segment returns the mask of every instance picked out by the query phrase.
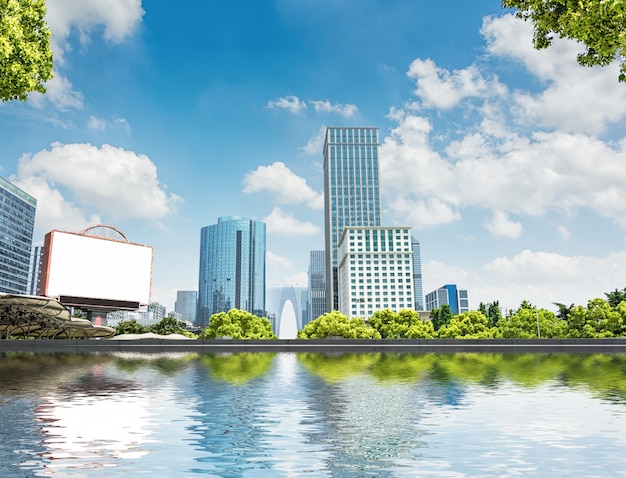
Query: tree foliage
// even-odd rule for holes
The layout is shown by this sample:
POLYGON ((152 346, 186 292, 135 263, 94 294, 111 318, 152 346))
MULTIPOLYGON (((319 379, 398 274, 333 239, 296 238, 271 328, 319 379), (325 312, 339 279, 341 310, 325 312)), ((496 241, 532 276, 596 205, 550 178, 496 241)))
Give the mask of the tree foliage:
POLYGON ((115 328, 116 335, 131 334, 140 334, 150 332, 149 327, 139 324, 134 318, 126 321, 120 321, 115 328))
POLYGON ((398 339, 407 338, 416 338, 429 339, 434 337, 435 332, 431 321, 424 322, 416 311, 407 309, 401 310, 397 313, 389 309, 375 312, 368 321, 369 325, 379 332, 382 338, 398 339))
POLYGON ((608 302, 612 307, 616 307, 622 302, 626 301, 626 288, 620 291, 617 288, 612 292, 605 293, 608 302))
POLYGON ((452 319, 453 315, 450 308, 448 304, 444 304, 440 308, 432 310, 430 316, 431 321, 433 325, 435 331, 437 331, 443 326, 449 323, 452 319))
POLYGON ((309 323, 302 329, 298 333, 297 338, 302 339, 319 339, 331 337, 341 337, 351 339, 368 339, 381 338, 381 334, 376 330, 365 323, 364 319, 360 318, 356 318, 350 319, 345 315, 337 311, 324 314, 309 323))
POLYGON ((488 325, 488 319, 480 311, 470 311, 454 316, 450 322, 442 326, 437 333, 440 338, 494 338, 494 331, 488 325))
POLYGON ((44 19, 46 9, 45 0, 0 0, 0 99, 4 102, 11 100, 27 100, 27 94, 34 91, 45 93, 44 83, 52 77, 53 60, 50 45, 50 31, 44 19))
POLYGON ((271 324, 268 319, 259 317, 249 312, 237 309, 232 309, 227 312, 221 312, 211 316, 208 326, 201 331, 199 338, 204 339, 214 339, 217 337, 230 337, 234 339, 277 339, 272 330, 271 324))
POLYGON ((622 0, 502 0, 502 7, 517 8, 516 17, 532 21, 534 28, 534 48, 541 49, 549 47, 556 36, 575 40, 584 44, 587 51, 578 55, 577 60, 583 66, 601 65, 605 66, 615 61, 621 62, 619 81, 626 81, 626 3, 622 0))
POLYGON ((165 335, 177 334, 186 336, 191 338, 195 338, 196 336, 185 329, 182 322, 173 317, 164 317, 162 320, 150 327, 150 331, 156 334, 165 335))

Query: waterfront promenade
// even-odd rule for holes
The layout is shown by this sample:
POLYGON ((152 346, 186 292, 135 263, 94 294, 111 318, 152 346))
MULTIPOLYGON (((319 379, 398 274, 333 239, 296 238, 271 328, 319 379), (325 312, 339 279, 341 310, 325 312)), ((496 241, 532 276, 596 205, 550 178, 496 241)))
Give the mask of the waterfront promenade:
POLYGON ((183 340, 159 339, 118 340, 114 339, 56 340, 0 340, 0 353, 17 352, 52 353, 102 353, 123 352, 146 353, 189 353, 284 352, 352 353, 370 352, 393 353, 457 353, 466 352, 489 353, 577 353, 626 354, 626 338, 609 338, 605 339, 445 339, 423 340, 402 339, 398 340, 382 339, 374 340, 336 339, 306 340, 183 340))

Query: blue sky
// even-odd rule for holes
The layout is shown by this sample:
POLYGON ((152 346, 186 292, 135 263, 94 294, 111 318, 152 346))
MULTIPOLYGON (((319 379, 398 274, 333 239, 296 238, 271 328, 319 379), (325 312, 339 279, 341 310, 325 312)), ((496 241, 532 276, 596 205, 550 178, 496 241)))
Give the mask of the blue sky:
POLYGON ((53 33, 55 72, 46 95, 32 94, 28 103, 14 102, 0 104, 0 174, 38 198, 35 242, 51 229, 76 231, 97 223, 111 224, 124 231, 131 241, 154 246, 153 299, 173 309, 176 290, 197 290, 200 229, 227 215, 239 215, 267 222, 267 286, 305 285, 309 251, 323 248, 322 132, 326 126, 378 126, 381 133, 381 183, 384 225, 411 226, 422 247, 424 292, 452 282, 469 290, 471 306, 495 300, 510 309, 525 299, 553 310, 552 302, 586 304, 587 300, 626 285, 626 167, 626 85, 617 83, 617 67, 583 69, 574 61, 581 45, 560 39, 547 51, 532 50, 532 27, 501 9, 499 1, 295 0, 170 3, 160 0, 48 0, 48 20, 53 33))

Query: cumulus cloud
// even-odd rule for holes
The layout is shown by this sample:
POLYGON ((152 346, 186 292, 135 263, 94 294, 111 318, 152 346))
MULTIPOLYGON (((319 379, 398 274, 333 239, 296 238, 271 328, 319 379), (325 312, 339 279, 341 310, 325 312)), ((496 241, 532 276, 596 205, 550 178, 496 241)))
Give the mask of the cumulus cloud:
POLYGON ((267 107, 271 109, 286 109, 295 114, 305 111, 307 107, 305 102, 300 100, 298 97, 291 95, 290 96, 282 97, 275 100, 268 101, 267 107))
POLYGON ((310 207, 314 209, 323 209, 323 194, 315 192, 306 182, 306 180, 298 176, 294 173, 281 162, 276 162, 268 166, 260 166, 255 170, 246 174, 244 178, 244 193, 252 193, 264 191, 268 191, 276 196, 276 201, 281 204, 293 204, 306 203, 310 207))
POLYGON ((475 309, 481 301, 485 303, 497 300, 504 309, 516 309, 523 300, 528 300, 535 305, 555 311, 553 302, 586 305, 588 300, 596 297, 605 298, 604 293, 615 289, 617 284, 623 284, 623 271, 626 266, 626 252, 613 253, 602 257, 580 256, 568 256, 552 252, 524 250, 511 257, 498 257, 485 264, 474 272, 470 272, 460 267, 437 261, 428 261, 423 266, 423 276, 428 280, 424 284, 425 294, 447 283, 455 283, 460 287, 468 289, 471 308, 475 309))
POLYGON ((485 79, 476 66, 472 66, 451 72, 437 66, 432 59, 417 59, 411 63, 407 75, 416 82, 415 95, 420 99, 423 106, 437 108, 445 110, 455 107, 466 97, 484 97, 496 94, 504 95, 507 88, 496 79, 485 79))
POLYGON ((145 13, 141 5, 142 0, 94 0, 78 2, 73 0, 47 0, 46 20, 52 32, 51 43, 55 65, 54 77, 46 83, 47 93, 43 95, 35 93, 31 95, 31 99, 35 105, 41 107, 45 101, 51 102, 57 109, 64 110, 70 108, 79 109, 83 107, 83 95, 74 89, 71 82, 62 72, 66 65, 66 52, 71 49, 70 40, 72 33, 77 32, 81 48, 86 48, 92 34, 96 31, 102 31, 105 40, 116 43, 120 43, 133 33, 145 13))
POLYGON ((626 90, 615 79, 618 74, 618 63, 605 67, 581 67, 576 61, 576 56, 584 50, 581 44, 567 40, 555 38, 550 48, 538 51, 532 47, 532 25, 528 22, 521 22, 512 15, 508 14, 502 17, 489 17, 484 19, 481 32, 487 41, 487 50, 490 54, 511 59, 520 63, 532 74, 544 82, 546 88, 536 93, 520 91, 514 93, 514 111, 519 121, 570 132, 599 134, 605 131, 609 125, 626 117, 626 90))
POLYGON ((326 130, 326 126, 323 124, 315 135, 311 137, 305 146, 300 149, 310 155, 316 155, 321 156, 323 152, 323 148, 325 139, 326 130))
POLYGON ((517 238, 522 234, 523 230, 521 223, 512 221, 509 219, 508 214, 501 211, 494 211, 490 219, 489 219, 484 222, 484 226, 491 235, 496 236, 513 238, 517 238))
POLYGON ((100 148, 87 144, 67 144, 53 143, 50 150, 43 150, 35 154, 25 154, 18 161, 17 173, 11 180, 38 199, 37 217, 37 228, 43 230, 57 228, 77 229, 76 224, 86 225, 101 222, 101 218, 117 220, 127 218, 158 220, 173 212, 181 198, 173 194, 168 194, 158 179, 156 166, 147 156, 105 144, 100 148))
POLYGON ((356 105, 350 104, 333 104, 326 100, 313 100, 308 103, 313 105, 315 112, 336 113, 345 118, 350 118, 356 115, 358 109, 356 105))
POLYGON ((302 221, 299 220, 291 214, 286 213, 279 207, 274 207, 270 215, 262 220, 266 223, 267 231, 270 233, 285 235, 314 235, 320 232, 319 227, 310 222, 302 221))
POLYGON ((270 267, 280 269, 287 269, 293 267, 293 262, 289 258, 281 256, 276 254, 271 251, 267 251, 266 256, 267 266, 270 267))

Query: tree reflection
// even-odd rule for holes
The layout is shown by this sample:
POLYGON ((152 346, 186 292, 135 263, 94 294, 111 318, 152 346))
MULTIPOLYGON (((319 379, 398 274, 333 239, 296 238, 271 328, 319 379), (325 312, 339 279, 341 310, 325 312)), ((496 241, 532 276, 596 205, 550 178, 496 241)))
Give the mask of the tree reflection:
POLYGON ((220 381, 226 382, 233 385, 242 385, 254 379, 265 375, 269 372, 276 355, 275 353, 244 353, 226 354, 211 354, 201 355, 199 360, 205 366, 212 377, 220 381))

